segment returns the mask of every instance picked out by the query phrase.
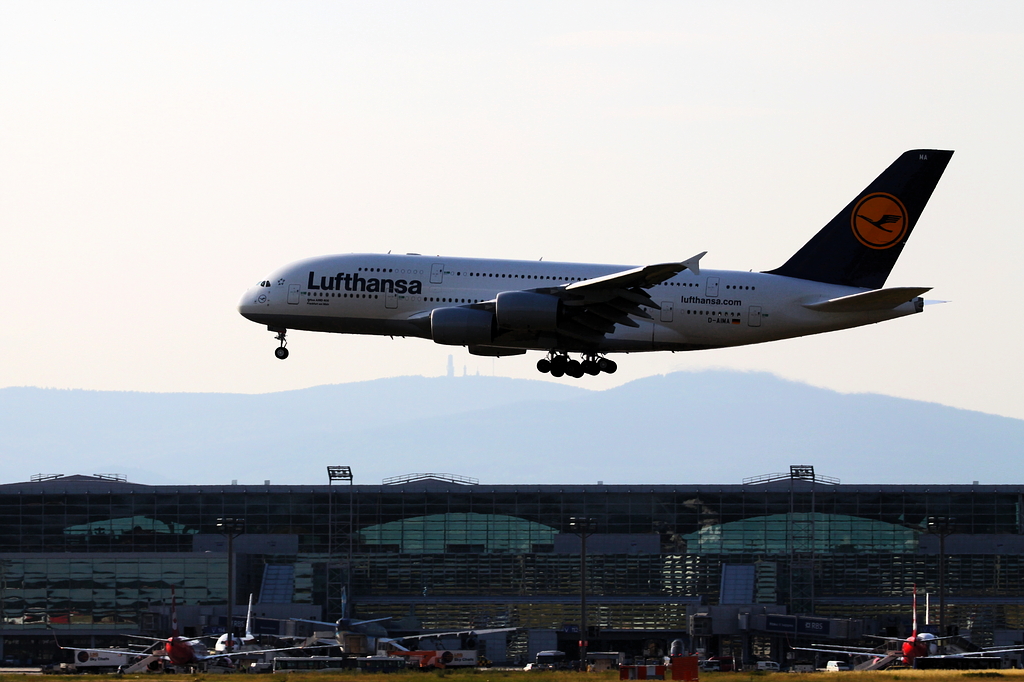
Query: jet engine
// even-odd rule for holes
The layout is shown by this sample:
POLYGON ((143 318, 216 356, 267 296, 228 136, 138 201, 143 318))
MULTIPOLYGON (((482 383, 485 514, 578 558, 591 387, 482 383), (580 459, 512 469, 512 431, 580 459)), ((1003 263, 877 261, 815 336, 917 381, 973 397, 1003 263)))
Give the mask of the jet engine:
POLYGON ((431 335, 434 342, 439 344, 460 346, 477 345, 486 345, 492 341, 493 337, 494 315, 488 311, 459 307, 438 308, 431 311, 430 319, 431 335))
POLYGON ((554 296, 522 291, 500 292, 496 298, 495 313, 498 325, 502 328, 531 332, 542 331, 556 331, 561 309, 561 300, 554 296))

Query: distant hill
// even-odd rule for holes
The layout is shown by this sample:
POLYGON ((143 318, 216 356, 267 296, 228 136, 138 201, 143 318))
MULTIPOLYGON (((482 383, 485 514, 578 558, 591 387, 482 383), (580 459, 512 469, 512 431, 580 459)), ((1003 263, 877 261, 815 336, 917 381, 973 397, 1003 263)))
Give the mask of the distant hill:
POLYGON ((1024 421, 928 403, 871 394, 842 394, 758 373, 707 371, 648 377, 605 391, 589 391, 580 385, 491 377, 405 377, 268 394, 163 394, 20 388, 0 389, 0 483, 27 480, 34 473, 123 473, 138 483, 251 483, 298 484, 326 483, 326 465, 352 465, 357 483, 375 484, 385 477, 414 472, 445 472, 475 477, 486 483, 738 483, 747 476, 787 470, 790 464, 814 464, 819 473, 840 478, 845 483, 1024 483, 1024 421))

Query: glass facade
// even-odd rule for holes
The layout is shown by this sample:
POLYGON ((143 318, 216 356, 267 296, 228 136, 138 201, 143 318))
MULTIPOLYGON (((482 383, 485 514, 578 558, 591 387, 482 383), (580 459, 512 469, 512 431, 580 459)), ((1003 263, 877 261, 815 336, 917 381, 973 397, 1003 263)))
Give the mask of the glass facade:
MULTIPOLYGON (((345 539, 351 524, 357 543, 382 545, 397 532, 403 545, 418 533, 432 543, 439 518, 444 532, 487 535, 484 552, 525 551, 524 541, 542 546, 547 529, 566 534, 570 516, 586 516, 595 520, 600 534, 660 533, 665 540, 709 532, 707 528, 763 518, 763 533, 778 533, 774 519, 812 513, 831 523, 844 523, 841 518, 879 522, 874 528, 854 529, 868 542, 897 528, 922 533, 930 516, 955 519, 955 533, 977 535, 1021 533, 1021 495, 1017 486, 954 487, 902 486, 817 486, 815 490, 780 490, 772 486, 470 486, 453 484, 446 489, 413 484, 389 486, 311 486, 155 486, 102 482, 62 486, 62 479, 37 483, 0 485, 0 552, 192 552, 193 535, 217 533, 216 520, 221 517, 244 518, 248 534, 297 534, 301 553, 328 552, 345 539)), ((755 543, 779 542, 765 534, 750 539, 755 543)))
POLYGON ((1024 538, 1021 534, 1023 486, 842 486, 794 480, 755 485, 713 486, 484 486, 432 481, 376 486, 150 486, 77 477, 0 486, 0 584, 4 634, 51 625, 91 631, 137 629, 141 613, 154 603, 167 603, 173 586, 180 604, 225 604, 227 572, 224 553, 197 551, 198 537, 216 535, 219 517, 243 518, 247 535, 290 536, 297 551, 287 555, 249 548, 237 560, 238 593, 258 592, 266 564, 293 565, 293 602, 325 605, 324 618, 337 618, 348 603, 359 617, 414 615, 424 627, 518 626, 558 629, 578 619, 579 559, 562 540, 571 537, 570 518, 584 516, 594 520, 597 552, 588 559, 589 623, 610 629, 683 629, 685 605, 699 599, 716 604, 723 564, 756 564, 756 602, 795 605, 822 615, 872 617, 907 608, 911 590, 938 592, 940 562, 931 518, 943 518, 948 539, 944 582, 951 614, 970 613, 975 628, 1024 627, 1024 538))
POLYGON ((96 553, 92 554, 21 554, 1 555, 0 562, 0 621, 4 630, 13 631, 46 627, 52 629, 73 629, 77 626, 113 630, 137 631, 152 604, 169 604, 173 590, 179 602, 204 605, 225 603, 227 591, 227 567, 225 554, 208 554, 198 555, 154 553, 127 556, 122 553, 96 553))
POLYGON ((359 531, 361 547, 387 548, 399 553, 436 554, 464 552, 478 554, 505 553, 530 554, 539 546, 553 545, 556 529, 512 516, 496 514, 466 513, 446 513, 429 516, 408 518, 368 527, 359 531))
POLYGON ((711 524, 694 533, 682 536, 686 543, 688 553, 709 554, 757 553, 767 555, 787 554, 796 551, 830 554, 871 553, 913 554, 918 548, 918 536, 926 529, 917 529, 875 520, 846 515, 795 512, 753 518, 721 524, 711 524), (814 532, 801 539, 801 529, 809 529, 814 532))

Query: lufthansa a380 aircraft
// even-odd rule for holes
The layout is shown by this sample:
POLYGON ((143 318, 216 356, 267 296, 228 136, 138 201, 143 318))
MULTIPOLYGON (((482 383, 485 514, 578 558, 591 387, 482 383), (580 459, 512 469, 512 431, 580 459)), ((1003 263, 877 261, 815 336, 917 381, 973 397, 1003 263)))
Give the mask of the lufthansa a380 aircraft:
POLYGON ((441 344, 468 347, 469 353, 487 356, 517 355, 533 349, 547 354, 536 365, 541 372, 578 377, 617 370, 607 353, 696 350, 753 344, 861 326, 921 312, 927 287, 882 288, 953 153, 940 150, 914 150, 904 153, 781 267, 765 272, 705 270, 698 266, 703 252, 687 260, 639 267, 577 263, 366 254, 319 256, 284 266, 244 294, 239 313, 277 334, 276 358, 287 359, 286 332, 290 330, 419 337, 441 344))

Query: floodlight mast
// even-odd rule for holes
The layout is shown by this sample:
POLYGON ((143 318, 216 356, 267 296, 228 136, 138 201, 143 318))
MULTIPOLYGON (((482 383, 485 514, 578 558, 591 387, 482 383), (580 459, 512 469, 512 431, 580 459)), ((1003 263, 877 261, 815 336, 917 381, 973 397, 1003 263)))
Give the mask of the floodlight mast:
POLYGON ((580 537, 581 541, 580 554, 580 628, 579 641, 580 671, 585 672, 587 668, 588 630, 586 595, 587 591, 587 555, 586 540, 588 536, 593 534, 597 519, 586 517, 569 517, 569 527, 572 532, 580 537))
MULTIPOLYGON (((327 467, 330 486, 335 481, 349 481, 348 546, 347 564, 345 572, 345 592, 340 615, 345 618, 349 617, 348 608, 351 592, 351 581, 354 527, 354 479, 352 470, 350 466, 335 465, 327 467)), ((328 535, 329 543, 328 554, 330 563, 333 558, 333 540, 334 536, 333 513, 333 493, 329 493, 329 530, 328 535)))
POLYGON ((231 653, 234 643, 233 608, 235 593, 233 539, 244 533, 245 524, 243 519, 228 517, 221 517, 217 519, 216 526, 219 533, 226 536, 228 541, 227 551, 228 555, 228 584, 227 607, 227 624, 226 629, 228 636, 226 640, 227 651, 231 653))
POLYGON ((940 601, 939 608, 939 621, 940 637, 947 636, 945 617, 945 599, 946 595, 945 584, 945 539, 954 529, 956 518, 943 516, 930 516, 925 520, 928 533, 938 535, 939 539, 939 597, 940 601))

